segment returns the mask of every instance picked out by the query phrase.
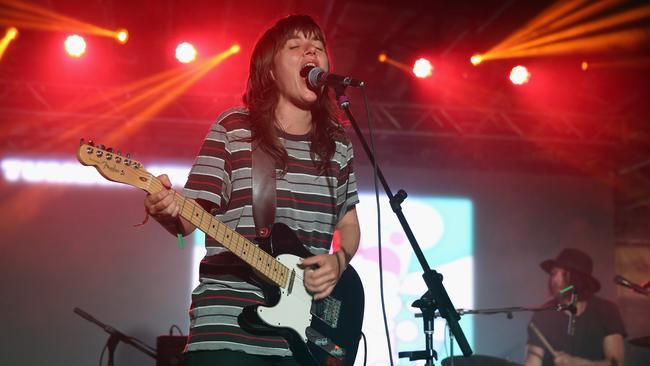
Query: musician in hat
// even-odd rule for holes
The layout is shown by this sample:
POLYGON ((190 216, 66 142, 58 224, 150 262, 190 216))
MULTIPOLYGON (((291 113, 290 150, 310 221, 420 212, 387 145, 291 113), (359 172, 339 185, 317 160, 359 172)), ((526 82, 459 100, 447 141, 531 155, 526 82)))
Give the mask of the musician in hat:
POLYGON ((553 298, 544 307, 560 311, 549 310, 537 312, 533 315, 529 329, 525 361, 525 366, 622 366, 624 358, 624 345, 625 329, 619 310, 613 302, 606 300, 595 295, 600 289, 600 283, 592 274, 593 262, 589 255, 578 249, 568 248, 562 250, 556 258, 543 261, 540 265, 543 270, 549 274, 548 289, 553 298))

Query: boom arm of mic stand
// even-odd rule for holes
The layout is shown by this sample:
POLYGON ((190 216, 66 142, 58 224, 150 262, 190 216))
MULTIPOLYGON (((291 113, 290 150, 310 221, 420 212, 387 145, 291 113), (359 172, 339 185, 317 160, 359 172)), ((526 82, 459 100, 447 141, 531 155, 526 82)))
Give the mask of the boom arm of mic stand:
POLYGON ((112 327, 99 321, 89 314, 78 307, 74 307, 73 312, 90 322, 94 323, 110 335, 108 343, 109 349, 109 364, 112 362, 112 351, 114 351, 120 341, 126 344, 128 344, 155 359, 159 358, 157 357, 156 350, 142 342, 136 342, 134 338, 126 335, 112 327))
MULTIPOLYGON (((397 195, 393 195, 388 184, 385 179, 381 170, 377 166, 377 175, 389 200, 392 209, 399 221, 424 272, 422 276, 427 286, 429 292, 433 297, 442 316, 446 319, 449 326, 461 349, 464 356, 470 356, 473 352, 463 332, 458 323, 460 316, 456 311, 442 283, 442 275, 431 269, 428 264, 402 211, 401 203, 407 196, 406 191, 400 190, 397 195)), ((364 150, 372 164, 376 164, 375 159, 349 108, 349 102, 343 93, 345 88, 335 88, 336 93, 339 104, 346 114, 364 150)))

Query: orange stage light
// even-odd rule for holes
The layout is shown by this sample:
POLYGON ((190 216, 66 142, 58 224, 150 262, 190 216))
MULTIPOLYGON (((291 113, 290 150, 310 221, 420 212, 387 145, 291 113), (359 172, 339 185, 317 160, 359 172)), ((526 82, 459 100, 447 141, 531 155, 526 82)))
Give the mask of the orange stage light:
POLYGON ((481 55, 477 54, 476 54, 472 56, 471 55, 470 61, 472 64, 472 65, 476 66, 480 64, 483 60, 483 58, 481 55))
POLYGON ((119 29, 116 33, 115 37, 118 41, 119 43, 124 44, 128 41, 129 37, 128 31, 125 29, 119 29))
POLYGON ((1 59, 10 43, 16 38, 18 34, 18 30, 14 27, 10 27, 6 32, 5 36, 0 40, 0 59, 1 59))

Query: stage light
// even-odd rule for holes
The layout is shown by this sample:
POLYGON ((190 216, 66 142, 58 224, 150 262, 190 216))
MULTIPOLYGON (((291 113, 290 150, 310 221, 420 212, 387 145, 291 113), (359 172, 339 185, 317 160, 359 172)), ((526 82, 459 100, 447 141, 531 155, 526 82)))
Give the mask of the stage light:
POLYGON ((119 29, 116 34, 115 36, 119 43, 124 44, 127 42, 129 37, 128 32, 126 29, 119 29))
POLYGON ((187 42, 181 42, 176 48, 175 55, 177 60, 182 63, 190 63, 196 60, 198 53, 195 47, 191 44, 187 42))
POLYGON ((587 62, 585 61, 584 60, 581 64, 581 68, 583 71, 587 71, 587 70, 589 66, 587 62))
POLYGON ((433 67, 431 63, 427 60, 423 58, 420 58, 414 63, 413 70, 412 70, 415 76, 419 78, 425 78, 431 76, 433 71, 433 67))
POLYGON ((235 44, 231 46, 230 51, 233 54, 238 53, 241 49, 240 45, 236 44, 235 44))
POLYGON ((18 30, 14 27, 10 27, 7 31, 5 36, 9 41, 13 40, 17 37, 18 33, 18 30))
POLYGON ((64 43, 65 49, 68 54, 72 57, 79 58, 85 53, 86 49, 86 43, 83 37, 75 34, 67 37, 64 43))
POLYGON ((4 37, 0 40, 0 59, 1 59, 9 45, 17 36, 18 34, 18 30, 14 27, 10 27, 6 32, 4 37))
POLYGON ((528 22, 484 54, 482 61, 511 58, 550 56, 555 55, 603 52, 630 50, 634 51, 641 50, 648 44, 648 33, 643 21, 650 16, 650 6, 641 1, 638 6, 620 7, 621 0, 593 1, 579 0, 574 1, 556 1, 528 22))
POLYGON ((510 73, 509 78, 512 83, 516 85, 522 85, 528 82, 531 76, 529 72, 526 67, 519 65, 514 67, 513 67, 510 73))
POLYGON ((470 62, 475 66, 479 65, 482 61, 483 59, 481 55, 477 54, 476 54, 472 56, 471 55, 470 62))
POLYGON ((387 55, 384 53, 380 53, 378 57, 378 61, 382 63, 386 62, 387 59, 387 55))

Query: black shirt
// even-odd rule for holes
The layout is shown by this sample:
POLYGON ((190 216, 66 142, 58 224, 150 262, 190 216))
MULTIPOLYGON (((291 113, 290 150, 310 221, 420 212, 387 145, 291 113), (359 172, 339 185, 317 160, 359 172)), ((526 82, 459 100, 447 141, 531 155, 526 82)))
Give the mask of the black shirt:
MULTIPOLYGON (((609 301, 592 295, 588 300, 585 311, 575 318, 575 332, 572 337, 567 334, 569 315, 564 312, 550 310, 535 313, 531 320, 544 336, 553 348, 557 351, 562 351, 571 355, 591 360, 600 360, 605 359, 603 347, 603 340, 607 335, 620 334, 624 337, 626 333, 620 313, 616 305, 609 301)), ((544 349, 543 366, 554 366, 553 357, 533 331, 529 327, 528 332, 528 344, 534 345, 544 349)))

